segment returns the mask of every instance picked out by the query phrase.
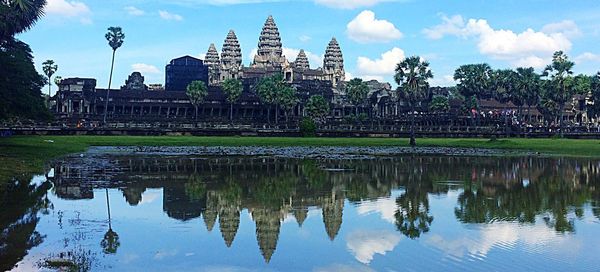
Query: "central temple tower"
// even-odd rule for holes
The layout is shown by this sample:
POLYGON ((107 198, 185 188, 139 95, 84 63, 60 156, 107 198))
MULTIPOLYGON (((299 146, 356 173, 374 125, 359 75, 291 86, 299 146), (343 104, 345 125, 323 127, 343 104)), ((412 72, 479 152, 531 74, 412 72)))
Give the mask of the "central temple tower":
POLYGON ((264 25, 259 38, 258 50, 253 62, 253 67, 258 68, 267 68, 271 67, 276 68, 285 68, 289 65, 282 51, 282 45, 279 30, 272 16, 269 16, 264 25))

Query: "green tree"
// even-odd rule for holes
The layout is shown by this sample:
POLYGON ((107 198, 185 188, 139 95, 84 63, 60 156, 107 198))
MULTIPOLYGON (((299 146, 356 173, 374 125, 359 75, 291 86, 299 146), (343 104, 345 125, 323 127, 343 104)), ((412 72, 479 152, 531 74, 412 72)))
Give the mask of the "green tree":
POLYGON ((21 33, 30 29, 35 23, 38 20, 45 14, 43 9, 46 4, 46 0, 0 0, 0 43, 7 41, 15 35, 21 33))
POLYGON ((599 115, 600 117, 600 73, 599 71, 596 75, 591 78, 590 86, 591 94, 592 99, 594 103, 593 104, 588 106, 588 115, 594 117, 598 118, 599 115))
POLYGON ((45 78, 35 70, 32 53, 28 45, 13 38, 9 38, 9 40, 0 43, 0 76, 0 101, 0 120, 12 118, 24 118, 40 120, 48 120, 50 116, 42 96, 41 90, 45 83, 45 78))
POLYGON ((297 105, 298 101, 296 94, 296 90, 292 87, 286 84, 282 84, 277 94, 277 106, 284 110, 285 115, 286 119, 286 123, 288 120, 288 115, 291 110, 297 105))
POLYGON ((364 104, 367 99, 369 88, 367 84, 362 79, 358 78, 354 78, 347 83, 345 87, 345 91, 347 96, 349 100, 355 107, 355 114, 358 119, 359 107, 360 105, 364 104))
POLYGON ((108 216, 108 220, 109 228, 107 232, 105 234, 102 241, 101 242, 101 247, 103 248, 103 252, 106 254, 114 254, 118 251, 117 250, 120 245, 119 236, 114 230, 113 232, 111 221, 111 214, 109 198, 108 189, 105 189, 106 195, 106 200, 108 216))
POLYGON ((62 77, 60 76, 56 76, 54 80, 54 84, 58 87, 62 81, 62 77))
POLYGON ((440 113, 445 113, 449 111, 450 109, 449 100, 446 96, 434 96, 429 106, 429 110, 433 112, 440 113))
POLYGON ((280 106, 288 106, 296 103, 292 101, 294 101, 295 97, 295 90, 288 85, 284 80, 283 76, 281 74, 278 74, 268 77, 261 78, 256 88, 259 97, 261 101, 269 107, 268 118, 269 123, 270 121, 270 110, 272 106, 276 106, 275 113, 275 122, 278 123, 278 114, 280 106))
POLYGON ((433 78, 433 74, 427 61, 423 61, 419 56, 413 56, 407 58, 398 64, 395 70, 395 75, 394 77, 395 81, 399 86, 399 90, 409 103, 411 110, 411 120, 410 143, 411 147, 416 145, 414 127, 414 113, 416 104, 419 103, 427 97, 429 93, 429 85, 428 80, 433 78))
POLYGON ((108 86, 104 112, 103 123, 106 124, 106 120, 108 107, 109 97, 112 80, 112 75, 113 73, 116 50, 121 47, 124 42, 125 35, 122 31, 122 27, 108 27, 108 31, 105 35, 106 41, 107 39, 109 46, 113 49, 112 56, 111 67, 108 86))
POLYGON ((458 82, 457 87, 459 93, 465 97, 465 102, 474 97, 479 99, 491 97, 491 86, 492 82, 491 79, 493 71, 489 65, 484 63, 485 64, 470 64, 461 66, 454 72, 454 80, 458 82))
POLYGON ((535 72, 534 68, 531 67, 527 68, 523 68, 521 67, 516 69, 517 74, 516 77, 516 89, 520 92, 524 104, 527 105, 527 119, 528 123, 531 123, 531 107, 537 106, 540 100, 541 82, 540 75, 535 72))
POLYGON ((193 81, 187 86, 186 93, 191 103, 195 108, 195 119, 197 119, 198 113, 198 109, 199 105, 203 103, 205 99, 208 94, 208 89, 204 81, 193 81))
POLYGON ((48 109, 50 106, 51 90, 52 82, 51 78, 55 73, 58 69, 58 65, 55 64, 53 60, 46 60, 46 61, 42 63, 44 73, 46 76, 49 90, 48 95, 48 109))
POLYGON ((328 115, 330 110, 329 105, 323 96, 319 95, 312 95, 309 99, 305 107, 306 113, 315 123, 320 124, 324 123, 328 115))
MULTIPOLYGON (((510 69, 494 70, 491 77, 492 89, 493 89, 492 96, 498 101, 504 105, 504 112, 507 108, 506 107, 509 102, 518 101, 520 98, 516 91, 516 77, 517 73, 510 69)), ((509 136, 509 132, 508 115, 506 111, 503 114, 505 126, 505 132, 507 137, 509 136)))
POLYGON ((570 61, 567 55, 562 51, 556 51, 553 56, 552 63, 546 67, 542 75, 548 79, 549 83, 547 86, 549 92, 547 98, 555 102, 558 106, 560 119, 559 122, 561 133, 563 136, 564 118, 564 110, 566 102, 571 99, 575 91, 574 81, 572 75, 573 74, 572 70, 574 66, 574 62, 570 61))
POLYGON ((226 79, 222 84, 222 89, 226 96, 227 96, 227 100, 230 104, 230 121, 234 120, 233 119, 233 104, 238 101, 242 94, 243 88, 242 82, 238 79, 226 79))

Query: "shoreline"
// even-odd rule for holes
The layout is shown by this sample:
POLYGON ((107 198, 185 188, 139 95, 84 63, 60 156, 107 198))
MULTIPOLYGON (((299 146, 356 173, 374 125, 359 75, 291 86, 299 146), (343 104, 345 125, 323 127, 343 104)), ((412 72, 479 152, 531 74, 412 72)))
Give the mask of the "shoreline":
MULTIPOLYGON (((395 154, 403 155, 417 152, 407 152, 410 148, 408 139, 404 138, 305 138, 283 137, 205 137, 183 136, 16 136, 0 139, 0 185, 15 177, 42 172, 51 160, 66 156, 70 154, 84 153, 91 147, 106 146, 125 147, 129 148, 146 147, 154 148, 159 147, 186 147, 203 148, 225 147, 246 148, 250 147, 271 148, 297 148, 309 149, 334 147, 333 151, 326 154, 329 155, 345 148, 366 149, 376 149, 391 148, 395 154)), ((493 142, 488 139, 458 138, 418 138, 416 150, 424 154, 453 156, 464 155, 476 155, 480 153, 493 156, 550 156, 600 158, 600 140, 544 139, 529 139, 517 138, 499 139, 493 142), (471 151, 456 152, 462 149, 470 149, 471 151), (486 150, 478 152, 470 152, 473 150, 486 150)))

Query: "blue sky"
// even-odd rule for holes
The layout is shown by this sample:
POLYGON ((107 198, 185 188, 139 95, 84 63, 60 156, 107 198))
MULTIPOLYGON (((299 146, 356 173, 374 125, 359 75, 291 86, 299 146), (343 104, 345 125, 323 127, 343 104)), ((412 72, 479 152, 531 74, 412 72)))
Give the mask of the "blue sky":
POLYGON ((122 26, 126 35, 125 43, 117 52, 113 87, 121 86, 131 71, 139 70, 144 74, 147 83, 164 83, 164 68, 170 59, 185 55, 200 57, 206 52, 210 43, 215 43, 219 51, 229 29, 234 29, 241 43, 245 66, 251 62, 251 52, 256 48, 261 28, 268 15, 273 15, 279 28, 288 59, 293 60, 299 48, 309 52, 309 59, 313 68, 320 67, 325 48, 332 37, 337 37, 344 55, 346 70, 349 76, 392 81, 393 66, 405 56, 418 55, 430 61, 435 77, 433 85, 451 85, 452 72, 461 64, 486 62, 497 68, 532 66, 540 69, 549 62, 553 51, 564 50, 577 64, 574 72, 591 74, 600 71, 600 1, 596 0, 399 0, 282 0, 278 1, 252 0, 48 0, 45 17, 30 31, 17 37, 30 44, 33 49, 37 68, 41 72, 41 62, 51 58, 60 66, 57 75, 64 77, 97 77, 99 87, 107 87, 111 53, 104 36, 108 26, 122 26))

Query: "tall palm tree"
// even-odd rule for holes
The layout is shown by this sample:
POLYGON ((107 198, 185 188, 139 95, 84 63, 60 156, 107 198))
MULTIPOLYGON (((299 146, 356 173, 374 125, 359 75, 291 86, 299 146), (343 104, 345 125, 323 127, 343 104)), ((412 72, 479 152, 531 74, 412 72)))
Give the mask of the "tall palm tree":
POLYGON ((193 81, 187 86, 186 93, 191 103, 195 108, 195 119, 197 119, 198 113, 198 106, 204 102, 204 100, 208 94, 208 89, 204 81, 193 81))
POLYGON ((512 101, 514 105, 519 98, 520 100, 519 96, 516 92, 515 86, 517 74, 513 70, 509 69, 494 70, 491 77, 491 83, 493 91, 491 96, 504 105, 504 113, 503 111, 505 133, 508 138, 509 134, 509 127, 508 123, 509 117, 507 110, 507 104, 512 101))
POLYGON ((415 104, 426 98, 429 91, 429 85, 428 80, 434 77, 427 61, 423 61, 419 56, 413 56, 405 59, 396 66, 394 80, 399 86, 399 91, 406 97, 411 109, 411 122, 410 141, 410 145, 414 147, 416 144, 414 128, 414 118, 415 104))
POLYGON ((531 115, 530 111, 532 106, 536 106, 539 102, 540 98, 540 90, 541 84, 540 79, 540 75, 535 72, 534 67, 524 68, 520 67, 516 69, 517 74, 516 83, 516 88, 521 92, 523 97, 523 101, 527 106, 527 122, 531 124, 531 115))
POLYGON ((367 98, 369 90, 368 86, 362 79, 358 78, 354 78, 347 83, 345 87, 346 94, 351 103, 355 106, 355 112, 357 119, 359 114, 359 106, 365 102, 367 98))
POLYGON ((241 81, 238 79, 226 79, 222 84, 222 89, 225 94, 226 94, 227 98, 227 100, 230 104, 230 121, 233 121, 233 104, 238 101, 241 96, 243 90, 243 86, 241 81))
POLYGON ((0 0, 0 26, 0 41, 5 41, 16 34, 18 34, 28 30, 44 15, 44 7, 46 4, 46 0, 0 0))
POLYGON ((103 123, 106 124, 107 111, 110 91, 112 81, 112 77, 114 65, 116 50, 121 47, 124 41, 125 36, 123 32, 121 27, 109 27, 108 32, 104 35, 113 51, 112 56, 111 67, 107 92, 105 103, 104 115, 103 119, 103 123))
POLYGON ((58 70, 58 66, 55 64, 53 60, 46 60, 42 65, 44 74, 46 75, 48 80, 47 79, 49 89, 48 96, 48 108, 50 107, 50 103, 51 91, 52 82, 51 78, 54 73, 58 70))
POLYGON ((103 252, 106 254, 114 254, 118 251, 117 250, 120 245, 119 236, 114 230, 113 232, 111 221, 111 215, 109 198, 108 189, 105 189, 106 195, 106 200, 108 215, 108 220, 109 228, 107 232, 106 232, 102 241, 101 242, 101 247, 103 248, 103 252))
POLYGON ((575 64, 574 62, 570 61, 567 55, 562 51, 556 51, 553 56, 552 63, 546 67, 542 75, 549 79, 549 86, 552 90, 550 93, 550 97, 558 104, 560 120, 559 119, 560 134, 563 135, 564 113, 565 103, 571 98, 575 91, 574 85, 574 81, 572 76, 573 72, 572 70, 575 64))

